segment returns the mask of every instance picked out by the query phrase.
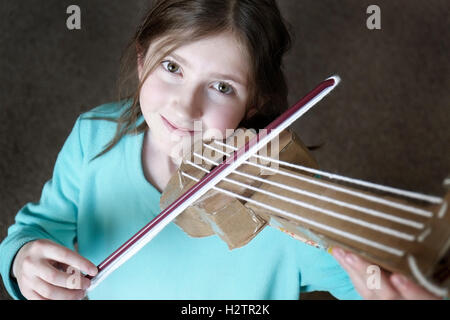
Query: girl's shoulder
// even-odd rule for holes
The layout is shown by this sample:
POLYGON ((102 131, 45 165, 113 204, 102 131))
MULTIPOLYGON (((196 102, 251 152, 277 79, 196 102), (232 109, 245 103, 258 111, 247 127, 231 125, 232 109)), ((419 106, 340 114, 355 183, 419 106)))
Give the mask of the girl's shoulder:
POLYGON ((94 120, 100 120, 109 121, 104 119, 96 119, 99 118, 107 118, 116 119, 120 117, 120 116, 131 103, 129 100, 123 100, 121 101, 109 102, 95 107, 81 114, 80 117, 81 119, 96 118, 94 120))
POLYGON ((81 145, 84 153, 91 157, 96 155, 103 150, 103 149, 115 136, 117 128, 117 121, 116 121, 129 105, 129 101, 120 101, 118 102, 111 102, 100 105, 80 114, 77 120, 78 124, 76 124, 81 145))

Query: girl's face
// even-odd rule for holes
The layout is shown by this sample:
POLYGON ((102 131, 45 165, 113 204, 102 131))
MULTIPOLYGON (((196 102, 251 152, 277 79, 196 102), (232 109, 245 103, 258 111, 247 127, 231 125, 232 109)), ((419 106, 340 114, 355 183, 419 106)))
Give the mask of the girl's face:
MULTIPOLYGON (((178 48, 168 55, 146 79, 140 93, 140 103, 143 116, 149 128, 149 135, 153 143, 157 143, 159 151, 171 155, 173 147, 183 141, 191 143, 192 135, 198 137, 200 130, 204 139, 213 138, 225 138, 227 129, 235 129, 247 113, 246 106, 248 95, 247 87, 248 75, 248 64, 247 55, 232 35, 225 33, 197 41, 178 48)), ((142 65, 138 64, 139 78, 143 76, 142 65)), ((152 46, 148 49, 151 55, 152 46)))

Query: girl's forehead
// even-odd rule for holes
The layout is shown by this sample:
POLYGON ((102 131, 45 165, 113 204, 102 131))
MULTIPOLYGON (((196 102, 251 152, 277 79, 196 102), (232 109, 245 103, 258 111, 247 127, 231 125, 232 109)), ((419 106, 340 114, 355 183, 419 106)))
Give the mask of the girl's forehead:
POLYGON ((249 64, 246 52, 237 39, 231 35, 227 34, 221 34, 192 42, 180 47, 173 51, 173 54, 184 60, 185 66, 192 68, 204 69, 206 71, 214 73, 225 72, 232 74, 236 77, 240 77, 242 83, 247 77, 249 64))

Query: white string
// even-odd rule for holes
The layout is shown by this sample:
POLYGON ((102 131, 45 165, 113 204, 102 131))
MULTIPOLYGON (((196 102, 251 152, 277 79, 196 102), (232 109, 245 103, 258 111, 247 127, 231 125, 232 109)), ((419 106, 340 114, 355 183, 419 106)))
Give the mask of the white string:
POLYGON ((271 192, 248 185, 228 178, 224 178, 223 180, 230 183, 249 189, 255 192, 258 192, 283 201, 288 202, 307 209, 319 212, 332 217, 352 223, 363 226, 370 229, 383 233, 391 235, 398 238, 404 239, 408 241, 415 241, 415 236, 375 224, 364 221, 360 219, 350 217, 337 212, 321 208, 317 206, 309 204, 305 202, 293 199, 271 192))
MULTIPOLYGON (((315 227, 338 235, 367 245, 392 254, 400 257, 404 255, 404 251, 399 249, 376 242, 333 227, 308 219, 298 216, 293 213, 268 205, 240 195, 221 188, 215 186, 212 189, 223 193, 235 198, 240 199, 249 203, 252 203, 263 208, 273 211, 283 216, 311 225, 315 227)), ((195 181, 200 180, 185 173, 182 172, 182 175, 187 177, 195 181)))
POLYGON ((367 200, 378 203, 398 209, 412 213, 418 215, 429 218, 433 217, 433 212, 429 211, 403 204, 381 198, 374 196, 368 195, 361 192, 351 190, 338 186, 327 184, 327 183, 296 175, 285 171, 277 170, 254 163, 248 161, 244 161, 245 164, 248 164, 262 169, 267 170, 298 180, 307 182, 344 193, 367 200))
POLYGON ((427 228, 423 233, 418 236, 418 240, 419 242, 423 242, 426 237, 431 233, 431 228, 427 228))
MULTIPOLYGON (((365 194, 360 192, 347 189, 339 186, 331 185, 325 182, 317 181, 313 179, 296 175, 291 173, 275 169, 254 163, 249 161, 246 161, 243 163, 253 166, 289 177, 298 180, 306 182, 348 194, 374 202, 375 202, 415 214, 426 217, 432 217, 433 213, 429 211, 407 205, 388 200, 365 194)), ((212 147, 211 148, 218 152, 222 153, 229 156, 230 155, 212 147)))
POLYGON ((418 266, 415 259, 412 255, 408 255, 408 258, 407 256, 409 266, 412 273, 421 285, 436 295, 443 297, 446 297, 448 294, 448 289, 444 288, 441 288, 429 282, 422 273, 418 267, 418 266))
POLYGON ((447 202, 444 202, 442 205, 438 214, 438 218, 443 218, 447 210, 447 202))
POLYGON ((353 204, 338 200, 328 197, 319 195, 311 192, 292 187, 272 181, 247 174, 239 171, 235 171, 236 174, 262 182, 289 191, 299 194, 301 194, 327 202, 331 203, 370 215, 395 222, 405 225, 413 227, 417 229, 423 229, 425 224, 411 220, 402 218, 386 213, 372 209, 353 204))
POLYGON ((443 184, 444 186, 449 185, 450 185, 450 178, 445 178, 443 182, 443 184))
POLYGON ((353 218, 331 210, 325 209, 300 201, 283 196, 278 195, 274 193, 261 189, 255 188, 251 186, 246 185, 231 179, 225 178, 223 180, 240 186, 245 187, 256 192, 259 192, 277 199, 285 201, 311 210, 320 212, 329 216, 363 226, 367 228, 387 234, 389 234, 395 237, 404 239, 408 241, 415 241, 415 236, 375 224, 364 221, 360 219, 353 218))
MULTIPOLYGON (((267 157, 256 154, 252 156, 260 159, 277 163, 281 165, 325 176, 331 179, 340 180, 350 183, 364 186, 369 188, 376 189, 387 192, 395 194, 436 204, 440 204, 442 202, 442 198, 432 196, 410 191, 400 189, 377 184, 347 177, 326 172, 314 169, 299 165, 292 164, 288 162, 283 161, 267 157)), ((225 144, 222 142, 214 140, 214 144, 215 143, 222 146, 227 146, 233 150, 237 149, 235 147, 225 144)))
MULTIPOLYGON (((275 186, 298 194, 302 194, 308 196, 327 202, 331 203, 365 213, 374 216, 406 225, 419 229, 423 229, 425 224, 411 220, 402 218, 383 212, 368 208, 367 208, 338 200, 311 192, 292 187, 255 176, 254 176, 238 171, 233 172, 244 177, 251 179, 275 186)), ((201 170, 203 170, 202 166, 194 166, 201 170)), ((210 147, 215 151, 222 152, 219 150, 215 150, 215 147, 210 147)), ((191 166, 194 163, 190 162, 191 166)), ((207 169, 205 172, 209 172, 207 169)), ((227 153, 221 152, 225 154, 227 153)))

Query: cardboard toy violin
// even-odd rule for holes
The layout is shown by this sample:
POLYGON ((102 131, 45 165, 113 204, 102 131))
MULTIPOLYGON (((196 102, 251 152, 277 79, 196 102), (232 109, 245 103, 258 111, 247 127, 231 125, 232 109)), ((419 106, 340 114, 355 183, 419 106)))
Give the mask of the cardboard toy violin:
MULTIPOLYGON (((283 131, 268 153, 274 152, 274 146, 280 149, 274 158, 258 155, 245 163, 189 207, 173 221, 191 237, 203 237, 216 234, 232 249, 244 246, 267 226, 275 227, 299 240, 319 248, 326 249, 339 246, 363 256, 371 262, 388 270, 403 273, 438 295, 445 295, 450 285, 450 219, 447 206, 449 194, 443 199, 381 186, 381 191, 367 183, 357 189, 337 182, 343 178, 348 185, 353 179, 333 175, 317 170, 317 163, 300 139, 292 131, 283 131)), ((229 153, 242 146, 245 137, 253 136, 252 131, 238 131, 224 143, 213 141, 186 157, 177 171, 172 177, 161 198, 160 204, 163 209, 193 184, 205 175, 229 153)), ((356 185, 362 181, 355 180, 356 185)))
POLYGON ((194 147, 194 152, 184 159, 179 169, 172 177, 161 198, 161 213, 103 261, 98 267, 99 273, 91 282, 91 290, 144 246, 168 224, 173 221, 190 236, 201 237, 217 234, 233 249, 248 244, 267 224, 288 233, 298 239, 324 249, 339 246, 363 256, 368 260, 390 271, 400 272, 410 277, 438 296, 446 296, 450 287, 450 220, 447 207, 449 196, 442 198, 391 188, 319 171, 317 163, 297 136, 286 129, 330 92, 340 81, 339 77, 333 76, 324 81, 264 129, 257 132, 239 130, 225 141, 214 141, 200 144, 201 148, 194 147))

